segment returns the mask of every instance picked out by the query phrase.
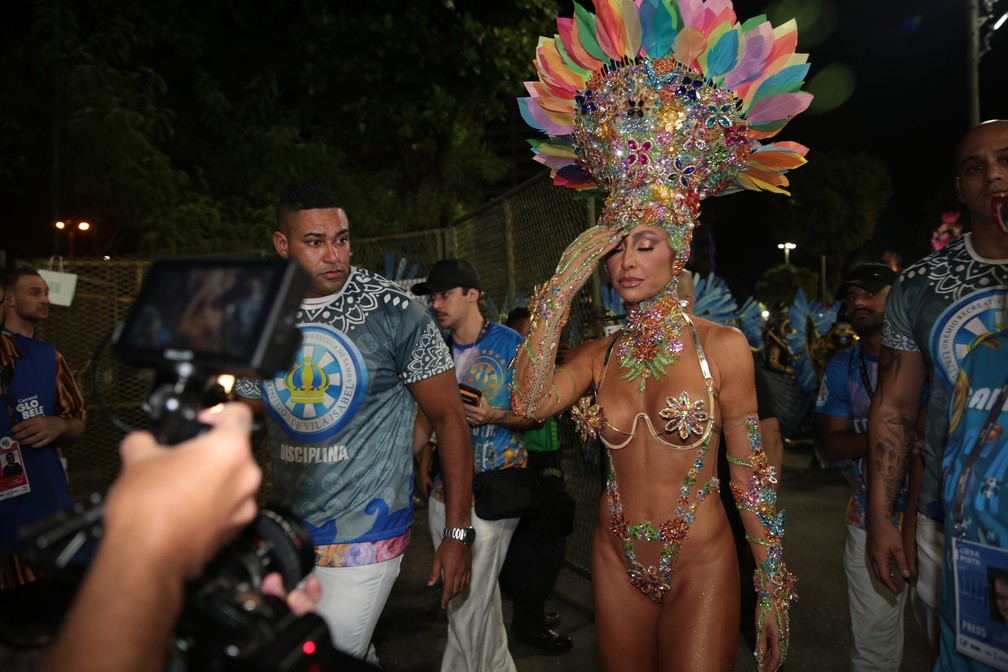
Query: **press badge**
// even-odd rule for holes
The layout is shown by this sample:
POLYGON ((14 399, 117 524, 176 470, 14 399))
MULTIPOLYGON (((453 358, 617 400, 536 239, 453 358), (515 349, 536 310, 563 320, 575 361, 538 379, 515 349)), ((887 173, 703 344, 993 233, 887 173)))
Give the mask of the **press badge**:
POLYGON ((998 548, 960 539, 953 538, 952 560, 954 577, 956 651, 976 659, 996 669, 1008 671, 1008 549, 998 548))
POLYGON ((0 442, 0 501, 28 493, 31 491, 24 465, 22 453, 18 442, 10 437, 1 437, 0 442))

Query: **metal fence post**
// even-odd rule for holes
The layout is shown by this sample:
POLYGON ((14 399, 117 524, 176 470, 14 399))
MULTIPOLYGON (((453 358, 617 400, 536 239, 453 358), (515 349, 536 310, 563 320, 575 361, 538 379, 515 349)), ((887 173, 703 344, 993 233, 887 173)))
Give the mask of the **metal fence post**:
MULTIPOLYGON (((514 259, 515 258, 514 249, 512 205, 510 199, 503 201, 505 256, 506 295, 513 303, 516 292, 515 272, 514 259)), ((509 305, 507 309, 513 309, 516 305, 509 305)))

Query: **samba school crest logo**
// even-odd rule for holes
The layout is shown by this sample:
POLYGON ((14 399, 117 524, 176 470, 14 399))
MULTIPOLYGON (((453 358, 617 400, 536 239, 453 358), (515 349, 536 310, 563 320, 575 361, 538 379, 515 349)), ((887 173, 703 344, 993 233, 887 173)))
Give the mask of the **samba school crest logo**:
POLYGON ((476 387, 484 391, 488 401, 494 402, 499 394, 505 389, 507 361, 496 353, 497 352, 481 352, 473 362, 464 368, 465 372, 462 383, 476 387))
POLYGON ((958 376, 960 362, 973 347, 978 339, 990 332, 1000 331, 1006 327, 1006 291, 1004 287, 996 287, 972 293, 948 306, 935 323, 931 338, 932 353, 937 363, 936 370, 938 377, 946 388, 951 390, 958 376))
POLYGON ((331 438, 351 420, 362 402, 367 385, 367 372, 362 355, 355 345, 341 333, 330 329, 303 325, 300 329, 303 341, 294 366, 287 372, 264 385, 267 409, 293 440, 315 443, 331 438))

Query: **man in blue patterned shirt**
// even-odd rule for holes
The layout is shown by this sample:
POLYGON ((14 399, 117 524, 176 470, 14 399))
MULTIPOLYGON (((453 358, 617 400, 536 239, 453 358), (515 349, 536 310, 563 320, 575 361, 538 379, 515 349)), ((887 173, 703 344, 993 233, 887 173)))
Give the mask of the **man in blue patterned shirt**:
MULTIPOLYGON (((882 262, 858 265, 845 277, 840 290, 846 316, 860 338, 855 346, 838 353, 827 363, 816 404, 816 434, 824 457, 831 461, 850 460, 852 491, 845 515, 848 532, 844 555, 844 568, 847 579, 852 638, 850 657, 852 671, 883 670, 898 672, 902 659, 904 636, 903 616, 907 590, 894 596, 875 577, 867 554, 866 531, 867 490, 865 462, 868 451, 867 432, 868 415, 877 380, 878 357, 881 345, 885 301, 898 274, 882 262)), ((896 503, 893 524, 899 530, 907 497, 905 483, 896 503)))
MULTIPOLYGON (((435 317, 439 325, 450 332, 450 346, 458 383, 479 390, 479 398, 464 406, 470 432, 476 473, 526 468, 527 458, 524 430, 540 427, 544 424, 515 416, 510 407, 511 365, 522 338, 515 330, 486 319, 478 309, 482 286, 477 273, 468 262, 458 259, 443 259, 434 265, 423 283, 414 286, 413 291, 419 295, 430 294, 435 317)), ((448 640, 441 667, 442 672, 514 672, 515 666, 508 649, 498 579, 512 536, 520 520, 519 516, 491 520, 478 516, 474 509, 470 514, 479 541, 473 550, 472 583, 463 594, 453 599, 448 607, 449 628, 448 640)), ((437 478, 427 507, 434 546, 439 549, 445 543, 438 532, 444 524, 445 509, 442 480, 437 478)), ((441 451, 441 437, 438 432, 438 450, 441 451)))
POLYGON ((1008 194, 1008 120, 993 120, 978 125, 967 133, 957 146, 955 186, 970 218, 970 232, 908 267, 893 286, 886 304, 878 387, 869 416, 869 547, 875 574, 896 594, 902 581, 916 581, 916 593, 926 610, 931 645, 937 645, 937 613, 942 559, 944 515, 941 500, 941 466, 949 425, 948 411, 952 389, 959 372, 959 363, 980 336, 1004 328, 1008 299, 1008 237, 995 219, 992 209, 996 198, 1008 194), (905 552, 900 534, 884 523, 891 518, 895 502, 910 462, 921 393, 926 384, 929 391, 928 409, 921 451, 924 469, 920 495, 916 502, 916 554, 905 552))
POLYGON ((442 608, 469 583, 471 557, 469 543, 472 464, 469 436, 450 354, 424 305, 386 278, 350 265, 350 223, 338 198, 327 187, 310 182, 290 187, 280 199, 273 242, 279 256, 294 259, 311 274, 311 285, 296 316, 303 343, 293 368, 271 380, 239 380, 237 394, 266 415, 267 439, 272 465, 274 496, 306 521, 316 547, 316 574, 324 592, 316 610, 327 620, 335 647, 376 664, 378 660, 370 640, 409 543, 413 515, 411 434, 418 405, 438 431, 446 480, 446 527, 462 531, 438 549, 428 581, 431 586, 443 577, 442 608))

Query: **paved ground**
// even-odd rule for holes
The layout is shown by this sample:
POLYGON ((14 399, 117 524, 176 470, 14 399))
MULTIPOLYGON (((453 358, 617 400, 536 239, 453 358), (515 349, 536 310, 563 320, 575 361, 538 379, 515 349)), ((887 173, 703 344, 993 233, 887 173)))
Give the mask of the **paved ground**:
MULTIPOLYGON (((849 669, 850 624, 842 562, 845 534, 842 518, 849 490, 842 474, 810 466, 811 450, 807 444, 790 445, 786 452, 780 500, 788 515, 784 548, 789 567, 798 575, 800 598, 791 611, 792 630, 791 652, 785 669, 797 672, 841 672, 849 669)), ((446 637, 446 619, 438 604, 439 592, 425 587, 424 580, 432 558, 425 513, 419 510, 414 529, 414 542, 403 563, 402 572, 380 622, 375 641, 386 672, 426 672, 438 669, 446 637)), ((510 648, 519 672, 543 672, 549 670, 571 670, 587 672, 598 670, 593 623, 593 610, 590 580, 577 572, 565 569, 561 574, 555 592, 547 608, 561 614, 560 630, 574 638, 574 651, 560 656, 547 655, 515 641, 510 648)), ((903 671, 914 672, 928 670, 927 644, 912 617, 908 612, 903 671)), ((740 645, 736 670, 753 670, 750 654, 740 645)), ((505 599, 505 624, 510 622, 510 603, 505 599)))
MULTIPOLYGON (((798 575, 800 599, 791 610, 792 631, 791 652, 785 668, 792 672, 841 672, 849 669, 850 624, 842 561, 845 533, 842 517, 849 490, 842 474, 810 466, 811 450, 808 444, 795 444, 786 449, 780 499, 788 514, 784 548, 789 567, 798 575)), ((385 672, 429 672, 438 670, 446 638, 446 619, 438 604, 440 589, 428 589, 424 583, 433 556, 424 511, 417 511, 413 543, 404 560, 401 573, 381 619, 375 641, 385 672)), ((545 655, 521 643, 512 643, 511 650, 519 672, 573 671, 592 672, 599 670, 596 653, 590 580, 581 573, 566 568, 561 574, 547 609, 561 613, 560 630, 574 638, 574 651, 560 656, 545 655)), ((903 672, 926 672, 928 656, 926 644, 912 617, 908 613, 903 672)), ((0 670, 32 672, 38 669, 38 655, 14 655, 0 647, 0 670)), ((750 653, 740 646, 735 670, 746 671, 754 669, 750 653)), ((505 623, 510 623, 511 604, 505 599, 505 623)))

